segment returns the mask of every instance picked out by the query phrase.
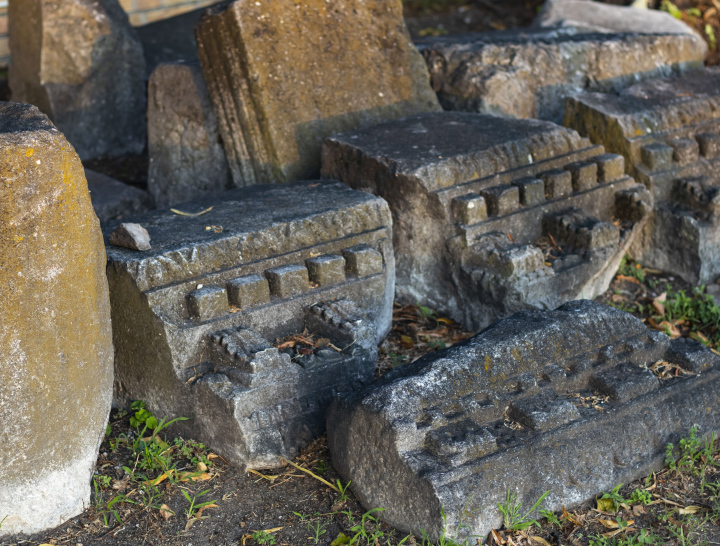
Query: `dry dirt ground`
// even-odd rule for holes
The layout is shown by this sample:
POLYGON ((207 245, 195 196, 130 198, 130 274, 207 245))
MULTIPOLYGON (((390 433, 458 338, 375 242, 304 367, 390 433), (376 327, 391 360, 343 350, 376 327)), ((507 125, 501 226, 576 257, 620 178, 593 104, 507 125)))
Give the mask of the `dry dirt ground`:
MULTIPOLYGON (((245 472, 227 464, 211 448, 173 435, 172 424, 154 437, 148 432, 139 435, 130 418, 147 419, 153 408, 113 410, 110 429, 101 447, 97 463, 93 497, 87 511, 50 532, 0 541, 1 546, 18 544, 119 545, 167 544, 193 546, 277 544, 282 545, 344 544, 375 545, 426 544, 421 538, 409 537, 379 522, 377 514, 359 505, 334 470, 324 437, 319 439, 284 468, 245 472)), ((720 442, 712 445, 688 431, 688 437, 671 451, 665 470, 624 487, 567 512, 535 514, 538 524, 517 532, 509 531, 512 521, 487 537, 479 537, 465 544, 541 545, 638 546, 648 544, 675 544, 680 546, 720 544, 720 442)), ((643 268, 628 259, 621 267, 610 289, 597 299, 636 314, 649 325, 674 336, 694 337, 715 348, 720 340, 720 310, 712 294, 720 292, 720 285, 696 290, 669 275, 643 268)), ((409 304, 395 304, 393 330, 380 349, 377 375, 470 336, 450 320, 436 315, 432 310, 409 304)), ((654 372, 668 381, 681 370, 661 365, 654 372)), ((577 401, 602 411, 603 398, 595 397, 577 401)))

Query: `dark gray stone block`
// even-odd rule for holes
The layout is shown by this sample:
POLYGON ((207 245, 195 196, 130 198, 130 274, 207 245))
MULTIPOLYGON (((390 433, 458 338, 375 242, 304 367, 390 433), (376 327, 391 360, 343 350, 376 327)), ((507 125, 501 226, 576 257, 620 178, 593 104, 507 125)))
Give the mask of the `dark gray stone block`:
POLYGON ((299 265, 285 265, 276 268, 268 269, 265 273, 269 283, 270 291, 271 295, 281 298, 288 298, 302 294, 309 290, 309 278, 307 268, 299 265))
POLYGON ((720 182, 720 69, 709 68, 685 74, 681 77, 646 81, 630 87, 616 95, 593 93, 569 99, 564 123, 607 149, 624 157, 626 171, 654 193, 655 211, 643 231, 630 248, 630 252, 645 265, 670 272, 693 284, 706 284, 714 281, 720 274, 720 227, 715 188, 720 182))
POLYGON ((320 286, 326 286, 339 283, 345 281, 345 260, 342 256, 332 255, 324 255, 326 256, 314 257, 306 260, 306 264, 308 271, 310 281, 320 286))
POLYGON ((148 193, 138 188, 125 184, 107 176, 85 168, 85 174, 94 210, 101 223, 113 219, 119 219, 130 215, 143 213, 154 208, 152 199, 148 193))
MULTIPOLYGON (((484 197, 476 193, 471 193, 454 198, 452 203, 453 213, 456 221, 462 224, 473 224, 487 219, 488 215, 488 208, 484 197)), ((524 194, 521 187, 521 201, 524 194)))
POLYGON ((227 290, 219 286, 204 286, 192 291, 188 295, 188 311, 191 318, 205 321, 220 317, 229 313, 227 290))
POLYGON ((574 191, 582 191, 589 190, 597 184, 598 165, 594 162, 577 162, 566 166, 566 169, 571 173, 572 179, 572 186, 574 191))
POLYGON ((519 208, 520 204, 519 188, 510 184, 491 187, 481 191, 481 194, 484 198, 487 204, 488 213, 493 216, 500 216, 510 214, 519 208))
POLYGON ((567 171, 559 169, 553 169, 548 171, 540 173, 539 176, 544 182, 545 186, 545 195, 547 199, 560 199, 571 195, 572 191, 572 174, 567 171))
POLYGON ((381 254, 370 246, 364 244, 360 244, 343 250, 343 255, 346 261, 347 272, 358 277, 364 277, 375 274, 380 273, 383 267, 383 258, 381 254))
POLYGON ((635 239, 652 205, 648 191, 618 169, 622 159, 550 122, 505 119, 487 115, 451 112, 418 115, 326 139, 323 154, 323 175, 380 196, 389 203, 393 216, 394 240, 398 274, 397 292, 400 296, 450 315, 471 330, 478 330, 495 320, 529 308, 554 308, 568 300, 597 295, 606 289, 624 252, 623 247, 635 239), (549 231, 551 224, 542 219, 559 216, 564 228, 549 231), (606 166, 602 182, 597 179, 598 163, 606 166), (550 236, 558 236, 559 246, 554 246, 550 236), (573 189, 573 172, 578 182, 573 189), (618 228, 610 222, 621 220, 618 228))
POLYGON ((248 275, 241 277, 229 280, 227 284, 229 303, 242 309, 264 304, 270 301, 269 281, 261 275, 248 275))
POLYGON ((625 171, 625 164, 623 156, 616 154, 603 154, 594 158, 598 168, 598 181, 601 183, 606 183, 621 177, 625 171))
POLYGON ((513 181, 513 184, 519 188, 520 196, 520 204, 524 206, 530 206, 542 203, 545 199, 545 185, 544 181, 538 178, 529 177, 513 181))
POLYGON ((497 507, 510 491, 529 508, 546 490, 550 492, 544 503, 546 509, 571 508, 619 484, 633 481, 663 467, 667 443, 675 442, 695 424, 703 434, 720 431, 720 358, 699 343, 685 339, 672 340, 663 333, 649 329, 633 315, 587 300, 568 303, 554 311, 525 311, 498 322, 467 341, 423 357, 409 365, 397 368, 364 390, 333 402, 328 414, 328 441, 334 466, 366 508, 382 506, 381 519, 404 532, 427 532, 436 541, 443 533, 458 540, 472 535, 484 537, 504 519, 497 507), (696 363, 703 373, 660 380, 647 368, 661 359, 684 366, 696 363), (582 398, 598 395, 609 397, 600 411, 582 402, 582 398), (517 425, 506 426, 508 417, 517 425))
MULTIPOLYGON (((175 210, 200 215, 184 216, 165 209, 134 218, 150 232, 154 248, 142 253, 107 245, 109 279, 114 327, 116 404, 141 398, 160 415, 195 417, 179 424, 183 432, 212 445, 226 460, 251 468, 279 466, 279 457, 290 458, 324 430, 325 409, 334 394, 356 390, 372 380, 377 357, 377 344, 390 328, 394 287, 394 261, 391 243, 391 216, 385 201, 336 182, 313 181, 287 185, 247 187, 177 206, 175 210), (318 344, 310 350, 278 345, 277 340, 306 331, 318 344), (309 264, 321 264, 318 286, 309 284, 309 264), (353 275, 344 276, 345 263, 353 275)), ((115 226, 112 222, 105 227, 106 238, 115 226)))

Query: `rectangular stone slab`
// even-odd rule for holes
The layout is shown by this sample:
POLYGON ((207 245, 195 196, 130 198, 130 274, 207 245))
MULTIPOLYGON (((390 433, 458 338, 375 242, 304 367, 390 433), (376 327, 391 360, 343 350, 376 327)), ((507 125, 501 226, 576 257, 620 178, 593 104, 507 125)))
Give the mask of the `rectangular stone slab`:
POLYGON ((445 109, 494 114, 524 118, 537 118, 561 123, 566 98, 590 91, 617 92, 643 79, 663 77, 702 67, 708 47, 699 36, 692 34, 610 34, 579 32, 573 28, 559 29, 525 29, 508 31, 464 34, 455 36, 419 39, 417 44, 428 65, 432 85, 445 109))
POLYGON ((709 68, 685 74, 681 77, 653 80, 637 84, 616 95, 595 93, 569 99, 564 124, 575 129, 609 151, 624 156, 627 172, 652 190, 656 203, 654 213, 630 251, 646 265, 674 273, 691 283, 713 283, 720 273, 720 228, 715 202, 716 188, 720 183, 720 157, 717 144, 720 140, 720 69, 709 68))
POLYGON ((529 308, 553 308, 572 299, 593 297, 606 290, 623 254, 623 247, 635 238, 651 206, 648 192, 623 173, 623 168, 606 168, 599 177, 597 166, 622 162, 622 156, 609 156, 575 132, 549 122, 505 119, 487 115, 455 112, 421 114, 369 128, 337 135, 326 140, 323 152, 323 175, 383 197, 390 204, 394 225, 394 245, 397 261, 397 294, 447 314, 475 332, 495 320, 529 308), (546 254, 552 244, 562 249, 555 258, 546 254), (583 184, 573 184, 573 174, 583 184))
POLYGON ((703 435, 720 429, 720 358, 699 343, 681 338, 672 341, 663 333, 649 329, 633 315, 587 300, 567 303, 555 311, 525 311, 498 322, 466 342, 425 356, 410 365, 395 369, 363 391, 333 403, 328 413, 328 441, 334 466, 366 508, 383 507, 380 517, 403 532, 427 532, 436 541, 442 533, 447 515, 446 535, 458 539, 472 535, 484 537, 504 520, 497 506, 509 491, 528 509, 546 491, 550 491, 543 507, 555 511, 576 506, 598 494, 662 468, 667 443, 676 442, 695 424, 703 435), (647 367, 662 359, 701 372, 660 381, 647 367), (610 397, 601 411, 580 402, 583 398, 598 394, 610 397))
POLYGON ((421 112, 441 109, 430 86, 426 66, 413 44, 403 22, 401 0, 237 0, 209 9, 196 28, 198 52, 236 186, 313 178, 319 174, 321 141, 331 134, 421 112))
MULTIPOLYGON (((334 393, 355 390, 372 380, 377 354, 377 343, 390 329, 394 284, 394 261, 391 243, 391 216, 384 200, 351 189, 338 182, 314 181, 282 186, 252 186, 176 206, 175 211, 200 215, 190 216, 166 210, 122 220, 138 223, 150 233, 152 249, 142 252, 107 245, 116 356, 116 401, 142 399, 160 415, 196 417, 183 423, 188 433, 209 444, 228 460, 250 468, 278 466, 280 457, 290 457, 324 430, 324 411, 334 393), (310 282, 308 264, 324 256, 333 257, 330 263, 344 262, 341 274, 324 274, 321 283, 310 282), (278 338, 303 333, 316 335, 316 346, 307 354, 289 346, 279 349, 273 346, 278 338)), ((105 226, 106 241, 115 224, 105 226)))

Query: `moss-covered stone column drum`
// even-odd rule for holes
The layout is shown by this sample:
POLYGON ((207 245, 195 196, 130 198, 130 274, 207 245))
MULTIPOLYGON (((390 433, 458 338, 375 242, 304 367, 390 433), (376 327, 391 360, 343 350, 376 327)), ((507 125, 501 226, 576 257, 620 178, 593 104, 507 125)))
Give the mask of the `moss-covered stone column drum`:
POLYGON ((112 394, 113 358, 108 290, 105 272, 106 257, 98 219, 93 210, 82 165, 70 143, 36 107, 15 103, 0 103, 0 326, 0 517, 3 521, 0 536, 22 532, 31 533, 55 526, 78 514, 89 505, 91 476, 110 408, 112 394))

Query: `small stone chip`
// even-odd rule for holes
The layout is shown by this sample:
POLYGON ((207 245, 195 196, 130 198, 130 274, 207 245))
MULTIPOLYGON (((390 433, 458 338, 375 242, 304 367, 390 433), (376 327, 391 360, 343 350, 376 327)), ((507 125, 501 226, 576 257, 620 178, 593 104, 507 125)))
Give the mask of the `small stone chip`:
POLYGON ((132 223, 123 223, 112 232, 109 241, 111 245, 128 248, 133 250, 144 251, 151 249, 150 241, 150 237, 146 229, 138 224, 132 223))

